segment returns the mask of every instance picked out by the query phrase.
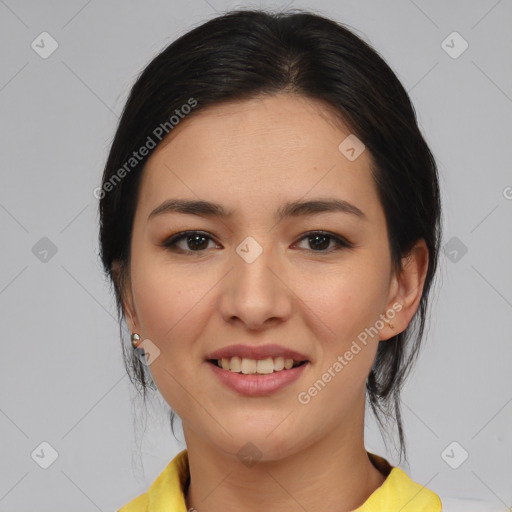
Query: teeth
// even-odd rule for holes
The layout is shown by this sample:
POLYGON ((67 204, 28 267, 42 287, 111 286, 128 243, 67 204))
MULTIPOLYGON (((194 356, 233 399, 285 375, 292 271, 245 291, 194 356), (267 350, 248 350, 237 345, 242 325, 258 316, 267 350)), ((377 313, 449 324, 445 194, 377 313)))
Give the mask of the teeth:
POLYGON ((242 361, 239 357, 235 356, 229 360, 228 361, 229 365, 228 369, 234 372, 240 372, 241 370, 241 361, 242 361))
POLYGON ((269 374, 273 373, 274 367, 273 360, 269 356, 269 358, 262 360, 258 360, 256 366, 256 372, 260 374, 269 374))
POLYGON ((238 373, 249 374, 268 374, 285 369, 290 369, 300 363, 289 358, 285 358, 281 356, 273 358, 269 357, 262 360, 256 360, 235 356, 231 358, 223 358, 217 361, 217 365, 225 370, 227 370, 238 373))
POLYGON ((256 360, 254 360, 243 358, 241 364, 241 369, 242 373, 247 374, 252 374, 256 373, 257 365, 257 364, 256 360))

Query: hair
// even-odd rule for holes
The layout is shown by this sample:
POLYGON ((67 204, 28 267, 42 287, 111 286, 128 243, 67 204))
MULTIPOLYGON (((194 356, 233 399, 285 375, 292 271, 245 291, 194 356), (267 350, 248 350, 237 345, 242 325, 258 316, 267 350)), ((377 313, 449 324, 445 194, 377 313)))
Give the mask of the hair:
MULTIPOLYGON (((343 24, 311 12, 294 9, 283 12, 256 10, 229 11, 194 28, 170 44, 143 69, 132 88, 120 119, 104 170, 99 204, 100 226, 100 255, 105 273, 114 287, 125 366, 131 381, 146 400, 148 371, 134 352, 123 343, 122 323, 124 316, 122 304, 123 285, 129 276, 131 235, 141 176, 145 163, 155 148, 150 149, 144 157, 133 158, 134 153, 164 129, 169 133, 169 121, 176 112, 193 98, 196 104, 189 117, 209 106, 280 93, 292 93, 322 102, 364 143, 371 156, 371 170, 385 214, 393 271, 402 271, 402 261, 420 238, 424 238, 429 252, 428 266, 418 309, 406 330, 385 341, 379 341, 376 357, 366 382, 366 395, 382 434, 387 434, 390 423, 398 429, 400 452, 407 460, 400 408, 400 394, 403 384, 415 362, 423 338, 429 293, 437 267, 441 232, 441 205, 436 162, 418 127, 414 107, 396 75, 375 50, 343 24), (114 263, 119 265, 119 272, 113 270, 114 263)), ((174 411, 170 410, 170 417, 173 434, 174 411)))

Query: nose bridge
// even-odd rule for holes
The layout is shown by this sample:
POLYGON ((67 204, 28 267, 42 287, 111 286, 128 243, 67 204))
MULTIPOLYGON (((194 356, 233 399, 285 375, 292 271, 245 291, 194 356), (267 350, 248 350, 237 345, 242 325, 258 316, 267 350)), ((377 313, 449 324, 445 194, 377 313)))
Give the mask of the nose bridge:
POLYGON ((263 324, 267 319, 288 316, 290 309, 290 299, 287 287, 278 279, 280 263, 277 253, 269 244, 270 237, 265 237, 266 243, 261 236, 260 241, 253 237, 249 236, 236 247, 232 259, 234 267, 224 289, 223 314, 227 319, 237 317, 249 326, 253 328, 263 324))

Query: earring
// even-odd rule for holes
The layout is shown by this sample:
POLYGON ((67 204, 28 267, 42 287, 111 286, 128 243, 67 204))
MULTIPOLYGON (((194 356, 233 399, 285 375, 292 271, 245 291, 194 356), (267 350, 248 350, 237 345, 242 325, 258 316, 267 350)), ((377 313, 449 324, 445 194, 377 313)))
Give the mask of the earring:
POLYGON ((140 338, 139 334, 135 333, 132 333, 131 336, 131 342, 134 349, 138 347, 140 339, 140 338))

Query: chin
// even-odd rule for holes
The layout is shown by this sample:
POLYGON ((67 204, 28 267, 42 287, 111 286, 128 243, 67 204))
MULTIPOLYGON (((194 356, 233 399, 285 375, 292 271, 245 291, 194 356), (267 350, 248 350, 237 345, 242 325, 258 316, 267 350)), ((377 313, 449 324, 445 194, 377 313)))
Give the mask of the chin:
POLYGON ((272 427, 258 428, 257 424, 250 428, 240 428, 242 424, 238 424, 237 428, 228 429, 231 436, 223 430, 220 437, 210 437, 210 442, 218 449, 229 455, 242 461, 246 460, 269 461, 274 461, 281 460, 296 453, 301 444, 298 434, 285 427, 279 432, 279 427, 275 428, 277 424, 276 422, 272 427))

